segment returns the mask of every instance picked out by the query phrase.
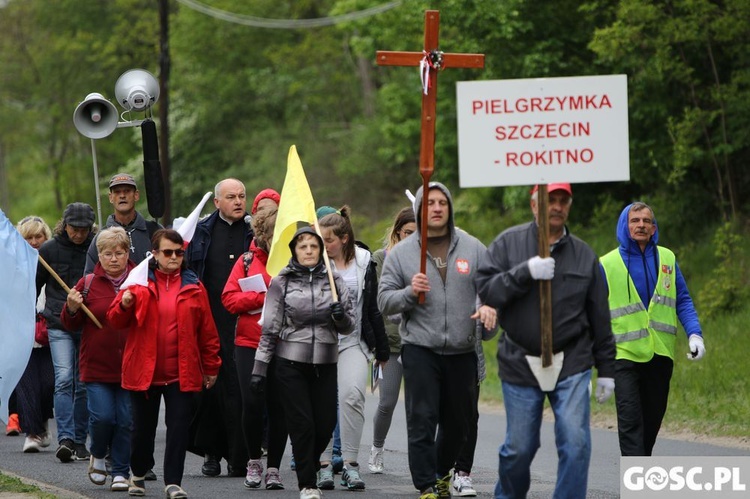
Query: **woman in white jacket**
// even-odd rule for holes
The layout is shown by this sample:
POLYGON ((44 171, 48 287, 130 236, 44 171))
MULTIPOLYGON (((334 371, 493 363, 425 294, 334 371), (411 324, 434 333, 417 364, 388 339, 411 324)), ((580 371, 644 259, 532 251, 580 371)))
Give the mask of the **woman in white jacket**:
MULTIPOLYGON (((347 286, 352 307, 356 315, 355 328, 351 335, 339 338, 338 387, 339 419, 344 467, 341 484, 351 490, 362 490, 366 486, 359 473, 358 455, 364 424, 364 408, 370 360, 382 366, 388 361, 390 354, 383 320, 377 305, 377 280, 376 267, 368 248, 356 245, 349 215, 349 207, 345 206, 334 212, 322 217, 319 222, 325 246, 333 268, 341 277, 347 286)), ((321 462, 320 488, 333 488, 333 481, 325 462, 321 462)))

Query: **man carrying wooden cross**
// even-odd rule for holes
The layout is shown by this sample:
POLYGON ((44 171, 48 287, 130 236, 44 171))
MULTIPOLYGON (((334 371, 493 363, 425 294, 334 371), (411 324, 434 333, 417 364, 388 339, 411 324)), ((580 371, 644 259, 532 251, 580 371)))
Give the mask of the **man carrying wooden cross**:
POLYGON ((598 372, 596 395, 600 404, 610 398, 614 390, 614 370, 615 348, 604 281, 596 254, 586 243, 571 234, 565 225, 573 201, 570 183, 548 185, 548 236, 551 257, 539 258, 538 229, 540 214, 537 187, 533 189, 530 202, 535 221, 506 229, 492 242, 477 273, 478 294, 483 303, 499 309, 499 323, 504 332, 498 342, 498 362, 507 421, 506 438, 499 451, 499 478, 495 490, 495 499, 525 497, 530 487, 530 465, 540 444, 540 429, 545 398, 549 399, 555 418, 555 431, 559 460, 555 497, 585 498, 589 463, 591 453, 589 389, 593 364, 598 372), (539 280, 551 281, 553 365, 544 368, 541 359, 542 348, 539 280))
POLYGON ((385 261, 379 286, 378 305, 384 315, 403 314, 399 329, 402 343, 401 360, 403 368, 408 436, 409 467, 414 485, 421 493, 421 499, 450 498, 450 473, 466 439, 469 427, 473 420, 477 394, 477 356, 475 350, 477 334, 489 337, 496 328, 497 313, 495 309, 477 303, 475 277, 479 263, 486 250, 479 240, 454 226, 452 196, 445 186, 437 182, 430 182, 428 192, 418 189, 415 201, 415 212, 427 203, 429 216, 426 227, 417 218, 417 233, 394 246, 385 261), (422 232, 426 232, 428 260, 426 272, 420 272, 419 259, 422 232), (444 437, 436 443, 436 431, 439 424, 444 437), (425 295, 424 304, 419 303, 419 294, 425 295))

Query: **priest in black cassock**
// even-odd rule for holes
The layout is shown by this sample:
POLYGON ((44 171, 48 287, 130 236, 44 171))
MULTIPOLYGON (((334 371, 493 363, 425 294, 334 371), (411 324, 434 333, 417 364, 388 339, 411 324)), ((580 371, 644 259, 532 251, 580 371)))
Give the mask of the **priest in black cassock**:
POLYGON ((197 273, 207 290, 212 312, 220 337, 222 366, 216 383, 212 389, 203 391, 198 397, 196 412, 191 427, 191 439, 189 451, 204 456, 203 475, 216 476, 221 474, 220 462, 223 457, 227 463, 227 475, 232 476, 245 476, 248 457, 242 433, 241 416, 242 410, 240 389, 234 358, 234 336, 236 316, 227 312, 221 302, 221 295, 229 275, 235 263, 248 249, 253 237, 252 229, 246 221, 246 191, 243 182, 233 178, 223 180, 216 185, 214 193, 215 212, 198 223, 195 234, 187 250, 188 265, 197 273))

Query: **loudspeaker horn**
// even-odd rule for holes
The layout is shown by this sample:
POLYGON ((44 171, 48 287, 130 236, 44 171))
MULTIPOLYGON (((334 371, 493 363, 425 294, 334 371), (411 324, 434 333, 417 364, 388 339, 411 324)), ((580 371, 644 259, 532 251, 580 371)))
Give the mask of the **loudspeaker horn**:
POLYGON ((116 107, 99 93, 91 93, 75 108, 73 120, 76 128, 83 136, 93 139, 100 139, 108 136, 116 129, 118 122, 118 115, 116 107))
POLYGON ((131 69, 122 74, 118 79, 115 85, 115 95, 118 102, 125 110, 143 111, 155 104, 158 99, 160 91, 157 79, 148 71, 141 69, 131 69))

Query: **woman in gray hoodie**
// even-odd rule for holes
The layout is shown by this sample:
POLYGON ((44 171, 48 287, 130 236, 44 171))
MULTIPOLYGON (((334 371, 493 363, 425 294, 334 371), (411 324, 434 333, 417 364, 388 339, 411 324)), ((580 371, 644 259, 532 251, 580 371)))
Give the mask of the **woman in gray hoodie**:
POLYGON ((266 298, 262 334, 256 355, 250 389, 263 392, 269 363, 275 355, 276 385, 268 388, 288 394, 282 401, 293 452, 301 499, 317 499, 321 496, 317 486, 316 473, 320 466, 319 457, 327 445, 336 423, 338 335, 351 333, 354 325, 354 314, 349 301, 347 286, 337 274, 333 274, 334 283, 340 301, 334 301, 330 281, 323 259, 324 244, 319 235, 309 226, 297 230, 289 245, 293 255, 289 263, 271 282, 266 298))

